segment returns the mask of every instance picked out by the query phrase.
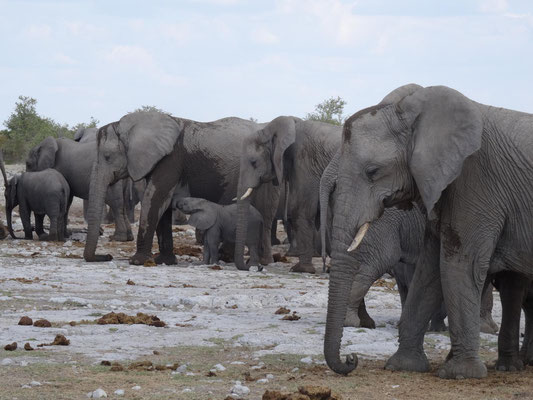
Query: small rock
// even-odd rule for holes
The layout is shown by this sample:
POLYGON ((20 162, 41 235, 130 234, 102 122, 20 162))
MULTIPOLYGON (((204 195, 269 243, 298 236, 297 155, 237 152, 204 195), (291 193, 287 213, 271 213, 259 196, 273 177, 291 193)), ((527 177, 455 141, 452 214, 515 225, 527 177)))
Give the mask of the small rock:
POLYGON ((266 376, 266 380, 267 379, 271 380, 274 379, 274 375, 270 374, 267 374, 266 376))
POLYGON ((37 386, 41 386, 41 383, 37 381, 31 381, 30 384, 30 386, 34 387, 37 386))
POLYGON ((124 396, 125 392, 123 389, 117 389, 114 393, 115 395, 120 396, 124 396))
POLYGON ((191 393, 192 391, 192 389, 188 388, 186 388, 182 390, 182 393, 191 393))
POLYGON ((29 365, 30 364, 26 361, 21 361, 20 364, 20 366, 24 367, 29 365))
POLYGON ((128 285, 136 285, 135 282, 130 279, 127 279, 129 280, 125 283, 128 285))
POLYGON ((187 364, 184 364, 180 366, 176 369, 177 374, 178 373, 182 373, 186 372, 187 368, 187 364))
POLYGON ((230 363, 233 365, 244 365, 245 363, 246 362, 238 361, 234 361, 230 363))
POLYGON ((227 369, 221 364, 216 364, 214 367, 215 370, 220 371, 224 371, 227 369))
POLYGON ((260 379, 258 379, 257 382, 260 383, 268 383, 269 381, 268 379, 264 378, 260 379))
POLYGON ((399 385, 392 385, 391 388, 398 388, 401 386, 399 385))
POLYGON ((107 398, 107 394, 106 393, 103 389, 99 388, 98 389, 92 392, 89 392, 87 395, 88 398, 107 398))
POLYGON ((293 373, 299 371, 299 368, 297 367, 294 368, 290 371, 293 372, 293 373))
POLYGON ((36 321, 33 323, 33 326, 38 327, 48 328, 51 327, 51 323, 47 320, 45 319, 41 319, 36 321))
POLYGON ((31 387, 30 385, 25 384, 21 386, 21 388, 28 389, 32 388, 31 387))
POLYGON ((309 356, 304 358, 303 358, 299 361, 305 364, 311 364, 313 361, 311 357, 309 356))
POLYGON ((33 320, 29 317, 28 316, 24 316, 19 320, 18 325, 30 325, 30 327, 33 323, 33 320))
POLYGON ((130 389, 135 390, 139 390, 142 388, 138 385, 135 386, 130 389))
POLYGON ((0 364, 3 366, 11 365, 14 364, 13 360, 9 358, 5 358, 5 360, 4 358, 0 364))
POLYGON ((10 344, 9 344, 5 346, 4 345, 4 350, 9 351, 13 351, 17 349, 17 344, 18 343, 14 342, 10 344))
POLYGON ((247 387, 242 385, 240 381, 236 381, 234 386, 232 387, 231 392, 233 394, 235 394, 241 396, 247 395, 250 393, 250 389, 247 387))
POLYGON ((105 366, 111 366, 111 362, 107 360, 102 360, 100 364, 100 365, 105 366))

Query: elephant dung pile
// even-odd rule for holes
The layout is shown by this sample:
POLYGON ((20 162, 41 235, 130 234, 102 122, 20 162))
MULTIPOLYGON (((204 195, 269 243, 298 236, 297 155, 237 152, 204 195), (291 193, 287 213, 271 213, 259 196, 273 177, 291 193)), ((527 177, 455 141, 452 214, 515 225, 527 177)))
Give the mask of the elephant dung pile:
POLYGON ((266 390, 262 397, 262 400, 341 400, 342 398, 339 394, 332 393, 331 389, 327 387, 317 386, 302 386, 298 388, 298 392, 291 393, 276 391, 266 390))
POLYGON ((157 316, 153 315, 148 315, 141 312, 138 312, 136 316, 131 316, 121 312, 117 313, 112 312, 103 316, 95 322, 100 325, 113 324, 142 324, 159 327, 163 327, 166 326, 166 323, 160 320, 157 316))

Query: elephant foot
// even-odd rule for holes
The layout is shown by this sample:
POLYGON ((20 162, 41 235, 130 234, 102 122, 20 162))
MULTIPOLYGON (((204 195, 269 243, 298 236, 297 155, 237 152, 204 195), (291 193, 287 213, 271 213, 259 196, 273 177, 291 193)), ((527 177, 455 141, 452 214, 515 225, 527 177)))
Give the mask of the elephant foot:
POLYGON ((443 320, 431 320, 428 330, 428 332, 442 332, 447 331, 447 327, 443 320))
POLYGON ((131 232, 126 232, 128 233, 122 232, 115 232, 114 234, 110 236, 110 240, 113 241, 125 242, 134 240, 133 235, 131 232))
POLYGON ((357 311, 355 311, 349 307, 347 311, 343 327, 359 327, 361 326, 361 322, 359 317, 357 313, 357 311))
POLYGON ((95 255, 97 254, 90 256, 84 256, 86 262, 107 262, 112 260, 113 258, 110 254, 102 255, 95 255))
POLYGON ((317 272, 312 264, 307 264, 298 262, 298 263, 293 266, 290 270, 290 272, 294 272, 307 273, 314 274, 317 272))
POLYGON ((360 327, 365 328, 371 329, 375 329, 376 327, 375 321, 367 314, 363 316, 360 316, 360 327))
POLYGON ((386 370, 395 371, 404 371, 425 372, 429 372, 429 363, 426 355, 423 350, 415 350, 411 349, 407 350, 399 350, 386 362, 385 368, 386 370))
POLYGON ((521 371, 525 369, 524 364, 522 360, 518 356, 502 356, 500 355, 497 360, 495 364, 495 369, 498 371, 507 371, 512 372, 521 371))
POLYGON ((154 261, 150 255, 139 253, 137 252, 135 255, 130 258, 129 263, 132 265, 143 265, 149 261, 155 262, 154 261))
POLYGON ((443 366, 439 368, 437 374, 440 378, 447 379, 455 379, 482 378, 487 377, 487 369, 483 362, 478 357, 458 358, 454 356, 445 362, 443 366))
POLYGON ((156 256, 154 260, 156 264, 176 265, 177 263, 177 259, 175 255, 173 254, 160 254, 156 256))
POLYGON ((524 344, 520 352, 520 357, 523 362, 524 365, 528 365, 533 366, 533 348, 530 346, 524 346, 524 344))
POLYGON ((493 320, 491 315, 490 314, 486 316, 482 316, 480 322, 480 332, 492 334, 496 334, 498 332, 499 328, 496 322, 493 320))

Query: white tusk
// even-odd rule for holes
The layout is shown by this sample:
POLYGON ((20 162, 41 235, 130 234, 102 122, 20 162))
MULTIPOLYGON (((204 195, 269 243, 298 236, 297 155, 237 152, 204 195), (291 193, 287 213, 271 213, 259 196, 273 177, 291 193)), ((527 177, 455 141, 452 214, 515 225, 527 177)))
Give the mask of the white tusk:
POLYGON ((353 241, 347 250, 349 252, 351 252, 355 250, 359 246, 363 239, 370 226, 370 222, 366 222, 365 224, 360 227, 353 241))
POLYGON ((232 202, 234 202, 238 200, 238 198, 236 197, 232 199, 232 202))
POLYGON ((248 188, 246 192, 244 194, 240 199, 241 200, 243 200, 247 198, 252 193, 253 189, 254 188, 248 188))

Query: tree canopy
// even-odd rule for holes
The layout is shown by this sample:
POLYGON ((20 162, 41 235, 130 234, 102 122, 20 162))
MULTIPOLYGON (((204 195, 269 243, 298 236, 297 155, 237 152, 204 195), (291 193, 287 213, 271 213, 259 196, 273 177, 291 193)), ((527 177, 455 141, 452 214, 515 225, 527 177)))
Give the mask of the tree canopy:
POLYGON ((47 136, 72 138, 79 127, 86 127, 97 126, 99 121, 91 116, 89 123, 80 123, 72 127, 56 122, 50 118, 42 116, 36 110, 37 100, 31 97, 20 95, 15 105, 15 109, 4 123, 6 129, 0 131, 0 146, 3 150, 6 161, 11 162, 19 162, 25 159, 30 149, 39 143, 47 136))
POLYGON ((337 125, 342 125, 344 121, 343 113, 346 103, 341 97, 337 96, 338 97, 332 97, 315 106, 315 111, 306 115, 304 119, 308 120, 319 121, 337 125))

